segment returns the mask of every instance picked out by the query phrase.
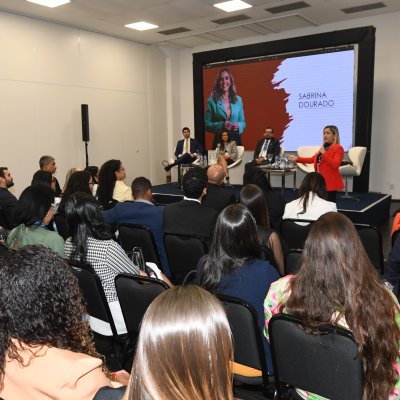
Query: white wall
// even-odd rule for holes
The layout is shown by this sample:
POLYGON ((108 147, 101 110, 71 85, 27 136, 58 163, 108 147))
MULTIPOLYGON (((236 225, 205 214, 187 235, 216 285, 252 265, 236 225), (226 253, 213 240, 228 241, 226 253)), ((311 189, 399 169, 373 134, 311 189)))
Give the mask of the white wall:
POLYGON ((89 160, 91 165, 100 165, 109 158, 121 159, 127 170, 127 181, 129 185, 134 177, 141 175, 150 177, 155 184, 164 181, 164 172, 159 161, 168 156, 167 135, 165 129, 167 123, 166 96, 166 75, 165 56, 156 48, 60 25, 0 12, 0 136, 0 165, 9 167, 15 181, 15 186, 12 190, 17 196, 30 182, 33 174, 38 168, 38 161, 41 155, 49 154, 55 157, 58 166, 57 177, 62 185, 67 170, 74 166, 84 167, 85 161, 84 145, 82 141, 80 105, 84 103, 89 104, 90 135, 89 160))
POLYGON ((300 29, 276 34, 272 34, 207 46, 201 46, 188 50, 180 50, 179 55, 181 75, 180 87, 186 89, 181 91, 181 102, 175 106, 180 108, 181 121, 180 125, 194 126, 193 97, 192 53, 198 52, 288 38, 371 25, 376 26, 375 76, 372 133, 370 179, 370 191, 377 191, 392 194, 393 198, 400 199, 400 183, 399 172, 397 163, 400 146, 400 136, 397 115, 400 108, 400 53, 398 49, 398 42, 400 35, 400 13, 393 13, 384 15, 309 28, 300 29))

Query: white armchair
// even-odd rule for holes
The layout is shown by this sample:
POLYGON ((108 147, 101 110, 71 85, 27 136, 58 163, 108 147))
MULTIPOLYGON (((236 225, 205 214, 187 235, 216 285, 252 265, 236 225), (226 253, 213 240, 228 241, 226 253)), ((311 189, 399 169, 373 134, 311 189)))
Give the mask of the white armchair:
POLYGON ((349 150, 348 154, 351 164, 342 166, 339 169, 341 176, 345 178, 345 194, 340 198, 352 199, 356 201, 360 200, 356 197, 348 194, 348 179, 355 176, 359 176, 361 173, 367 150, 367 147, 353 147, 349 150))
MULTIPOLYGON (((320 148, 320 146, 300 146, 297 151, 299 157, 311 157, 316 153, 317 153, 320 148)), ((314 166, 313 164, 309 164, 297 163, 298 168, 307 174, 307 173, 314 172, 314 166)))
POLYGON ((244 153, 244 146, 239 146, 238 144, 237 149, 237 158, 235 162, 227 166, 228 170, 229 169, 233 168, 237 166, 242 162, 242 158, 244 153))

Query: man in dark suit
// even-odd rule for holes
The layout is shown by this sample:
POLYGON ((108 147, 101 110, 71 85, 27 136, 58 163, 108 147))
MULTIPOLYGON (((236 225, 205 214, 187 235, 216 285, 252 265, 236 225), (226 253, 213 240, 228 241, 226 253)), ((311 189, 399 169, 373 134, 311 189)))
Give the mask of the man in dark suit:
POLYGON ((14 185, 13 178, 7 167, 0 167, 0 205, 2 209, 2 213, 5 221, 6 226, 2 228, 11 229, 15 227, 14 216, 14 211, 17 204, 17 200, 15 196, 11 193, 8 189, 14 185))
POLYGON ((255 149, 253 157, 253 161, 246 164, 245 168, 256 166, 265 165, 269 163, 274 163, 276 156, 278 156, 280 152, 280 145, 278 140, 274 136, 274 132, 272 127, 266 127, 264 133, 264 137, 258 141, 255 149), (272 155, 272 159, 268 161, 268 154, 272 155))
POLYGON ((190 138, 190 130, 187 126, 182 129, 183 139, 178 141, 176 146, 175 153, 175 157, 177 158, 175 162, 164 167, 165 170, 168 171, 174 166, 180 164, 190 164, 194 162, 197 158, 197 154, 203 154, 204 150, 201 144, 195 139, 190 138))
POLYGON ((202 202, 202 204, 208 207, 213 209, 219 213, 227 206, 236 202, 236 197, 233 191, 229 188, 223 186, 223 183, 225 175, 222 165, 213 165, 208 168, 207 173, 208 180, 207 189, 207 193, 202 202))
POLYGON ((207 177, 204 170, 193 166, 183 177, 183 185, 184 199, 178 202, 167 205, 164 210, 164 227, 165 233, 199 236, 211 241, 217 216, 217 212, 201 204, 203 198, 207 192, 207 177))
POLYGON ((119 202, 111 209, 104 212, 105 221, 111 225, 117 226, 121 224, 132 224, 143 225, 152 231, 155 240, 158 253, 160 257, 162 271, 169 277, 171 276, 165 249, 163 235, 164 237, 164 220, 163 222, 164 207, 156 206, 152 203, 152 186, 150 181, 144 177, 138 177, 133 180, 131 187, 133 196, 136 201, 119 202))

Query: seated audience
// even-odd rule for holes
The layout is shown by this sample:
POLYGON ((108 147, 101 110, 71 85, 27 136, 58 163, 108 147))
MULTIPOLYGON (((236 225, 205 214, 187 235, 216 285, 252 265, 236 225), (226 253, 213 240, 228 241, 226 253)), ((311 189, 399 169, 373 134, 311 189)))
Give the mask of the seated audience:
POLYGON ((17 199, 9 190, 14 184, 13 178, 7 167, 0 167, 0 206, 2 209, 2 214, 5 221, 5 226, 2 227, 6 229, 11 229, 15 227, 14 214, 15 208, 17 204, 17 199))
POLYGON ((277 191, 273 190, 269 181, 266 176, 264 171, 257 167, 252 167, 246 168, 245 172, 243 176, 243 185, 254 184, 258 186, 263 192, 267 203, 269 219, 271 228, 277 231, 279 230, 281 220, 283 215, 286 202, 282 196, 281 191, 277 191))
POLYGON ((244 186, 243 187, 240 193, 240 203, 248 208, 256 221, 257 227, 258 238, 266 259, 277 268, 280 274, 284 276, 284 258, 280 239, 278 235, 274 230, 270 228, 269 222, 267 205, 262 190, 256 185, 249 184, 244 186))
POLYGON ((192 235, 211 240, 213 234, 215 222, 217 215, 216 211, 202 205, 202 200, 207 192, 207 177, 203 169, 194 167, 189 170, 183 177, 183 187, 184 197, 181 201, 169 204, 164 208, 164 227, 165 233, 169 233, 185 235, 192 235))
MULTIPOLYGON (((257 313, 260 324, 260 329, 263 330, 264 320, 263 302, 272 282, 278 280, 280 276, 276 269, 268 262, 261 259, 261 247, 258 240, 256 224, 249 210, 241 204, 233 204, 224 209, 219 215, 215 229, 213 240, 208 254, 202 257, 199 262, 196 280, 199 285, 212 292, 240 298, 254 307, 257 313)), ((272 364, 268 343, 265 342, 268 369, 272 372, 272 364)))
POLYGON ((82 170, 78 167, 72 167, 67 171, 65 180, 64 185, 62 190, 63 194, 68 184, 68 182, 72 174, 76 172, 80 171, 82 170))
POLYGON ((322 175, 316 172, 311 172, 306 175, 298 191, 299 198, 286 204, 283 218, 316 220, 322 215, 330 211, 335 212, 337 211, 336 203, 332 202, 326 200, 327 196, 325 180, 322 175))
POLYGON ((132 191, 135 201, 119 203, 114 207, 103 214, 106 222, 116 228, 121 224, 130 224, 143 225, 152 231, 161 263, 161 268, 167 276, 171 276, 164 244, 164 223, 163 219, 164 213, 164 207, 158 206, 156 207, 152 201, 153 198, 151 182, 145 177, 138 177, 133 180, 132 185, 132 191))
POLYGON ((56 177, 53 176, 55 173, 57 169, 56 162, 55 164, 55 159, 51 156, 47 155, 40 157, 39 164, 40 170, 50 172, 52 175, 52 180, 54 187, 53 191, 54 191, 57 197, 61 196, 61 189, 58 181, 56 177))
POLYGON ((88 166, 86 167, 85 167, 84 171, 88 171, 91 176, 93 181, 92 195, 96 197, 97 190, 98 186, 98 180, 99 168, 96 166, 88 166))
POLYGON ((112 208, 117 202, 130 201, 132 200, 132 195, 131 188, 123 182, 126 176, 125 169, 120 160, 116 160, 112 159, 104 163, 101 167, 99 173, 99 185, 97 191, 97 197, 100 204, 103 208, 105 210, 112 208))
MULTIPOLYGON (((65 261, 51 251, 41 246, 27 246, 20 250, 0 259, 0 397, 6 400, 28 399, 43 400, 53 399, 66 400, 74 399, 85 400, 92 400, 98 390, 104 386, 121 386, 110 381, 110 375, 93 345, 90 330, 85 317, 85 311, 78 284, 65 261)), ((117 379, 126 384, 129 377, 126 372, 121 371, 116 374, 117 379)))
POLYGON ((48 229, 48 224, 52 221, 55 211, 53 203, 54 201, 54 194, 48 187, 41 185, 34 185, 26 188, 21 194, 16 207, 14 215, 17 226, 9 234, 7 240, 7 245, 13 249, 18 249, 28 245, 42 245, 51 249, 56 252, 61 256, 64 256, 64 239, 57 233, 48 229))
MULTIPOLYGON (((307 238, 300 263, 298 275, 289 275, 272 284, 264 304, 265 312, 265 334, 268 338, 268 324, 271 317, 280 312, 290 314, 305 321, 308 327, 312 330, 324 324, 335 324, 351 330, 358 345, 360 359, 363 366, 364 399, 398 399, 400 395, 400 355, 399 351, 400 335, 400 308, 396 298, 380 280, 366 253, 353 224, 349 219, 340 213, 328 212, 320 217, 313 225, 307 238)), ((308 399, 321 397, 296 389, 301 398, 308 399)))
POLYGON ((227 206, 236 202, 236 198, 235 194, 232 189, 228 188, 223 185, 225 174, 223 167, 220 165, 213 165, 208 168, 207 173, 208 180, 207 187, 207 193, 202 200, 202 204, 207 207, 213 209, 219 213, 227 206))
MULTIPOLYGON (((66 240, 65 245, 65 254, 67 258, 91 264, 101 281, 115 324, 118 333, 123 334, 127 332, 121 309, 117 295, 114 280, 117 275, 121 273, 144 274, 128 257, 118 243, 112 239, 112 235, 108 226, 104 221, 101 211, 96 201, 92 195, 86 193, 78 192, 71 195, 67 201, 65 207, 65 214, 69 231, 71 232, 71 237, 66 240)), ((102 331, 102 326, 91 325, 93 330, 101 334, 107 334, 102 331)))
POLYGON ((56 186, 55 179, 52 174, 48 171, 37 170, 34 174, 32 178, 31 185, 42 185, 50 188, 56 196, 56 186))
POLYGON ((184 400, 194 399, 233 400, 232 377, 230 370, 230 364, 233 354, 230 327, 224 310, 220 302, 216 298, 199 287, 193 286, 180 286, 168 290, 156 298, 149 307, 142 321, 134 363, 132 369, 132 376, 124 400, 145 399, 184 400))

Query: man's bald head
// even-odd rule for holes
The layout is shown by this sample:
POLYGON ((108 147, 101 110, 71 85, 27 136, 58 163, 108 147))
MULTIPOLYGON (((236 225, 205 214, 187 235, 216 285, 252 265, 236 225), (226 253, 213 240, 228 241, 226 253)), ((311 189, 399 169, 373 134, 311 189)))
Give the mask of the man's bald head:
POLYGON ((222 184, 225 176, 224 170, 221 165, 213 165, 209 167, 207 172, 208 182, 213 184, 220 185, 222 184))

